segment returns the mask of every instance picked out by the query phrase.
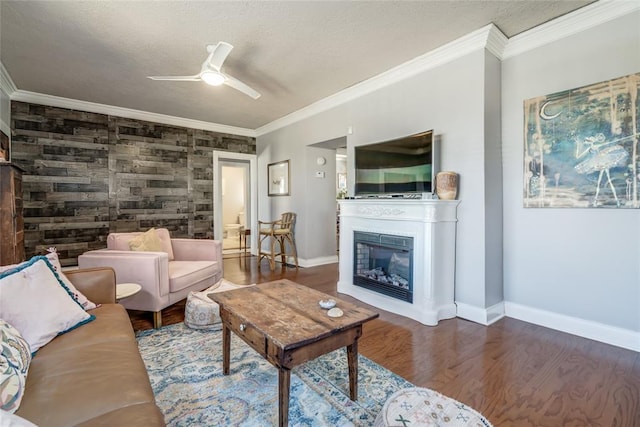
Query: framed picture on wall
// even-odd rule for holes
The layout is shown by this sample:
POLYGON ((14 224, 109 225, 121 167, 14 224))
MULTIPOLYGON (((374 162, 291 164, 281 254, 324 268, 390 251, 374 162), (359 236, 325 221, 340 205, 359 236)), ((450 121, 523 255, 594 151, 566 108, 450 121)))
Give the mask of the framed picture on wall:
POLYGON ((289 196, 289 160, 285 160, 279 162, 268 164, 268 196, 289 196))
POLYGON ((640 105, 640 72, 614 79, 525 100, 524 105, 524 208, 589 208, 640 209, 640 146, 638 129, 640 105))

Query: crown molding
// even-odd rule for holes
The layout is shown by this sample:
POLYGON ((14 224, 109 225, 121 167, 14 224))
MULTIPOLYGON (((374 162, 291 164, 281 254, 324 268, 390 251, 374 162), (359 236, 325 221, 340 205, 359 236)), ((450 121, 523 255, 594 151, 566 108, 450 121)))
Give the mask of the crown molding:
POLYGON ((517 55, 546 44, 580 32, 633 12, 640 10, 640 2, 635 0, 600 0, 592 4, 543 24, 509 39, 493 24, 489 25, 374 77, 330 96, 256 129, 257 136, 263 135, 335 107, 371 92, 427 70, 444 64, 483 47, 501 60, 517 55))
POLYGON ((601 0, 587 6, 543 24, 525 32, 510 38, 505 50, 501 59, 506 59, 547 44, 586 30, 609 21, 636 11, 640 10, 640 2, 636 0, 601 0))
POLYGON ((496 49, 501 43, 494 41, 500 32, 492 23, 482 28, 457 39, 449 43, 399 65, 376 76, 329 96, 278 119, 256 129, 256 135, 261 136, 333 108, 372 92, 406 79, 464 56, 470 53, 486 47, 488 40, 491 39, 496 49))
MULTIPOLYGON (((10 100, 12 94, 15 92, 16 88, 14 83, 1 61, 0 62, 0 90, 5 93, 10 100)), ((0 117, 0 129, 3 133, 11 138, 11 131, 10 124, 6 122, 0 117)), ((0 106, 0 110, 3 108, 0 106)))
POLYGON ((499 59, 503 58, 504 51, 510 40, 502 33, 498 27, 491 23, 487 37, 486 44, 486 49, 499 59))
POLYGON ((132 109, 84 101, 26 91, 20 90, 16 90, 11 96, 12 100, 56 107, 90 112, 165 124, 190 128, 199 129, 228 134, 252 137, 256 136, 255 130, 178 117, 132 109))
POLYGON ((499 59, 503 60, 580 32, 625 15, 640 10, 640 2, 633 0, 601 0, 560 17, 508 39, 495 25, 491 24, 362 82, 320 100, 260 127, 254 130, 130 109, 30 92, 17 89, 6 69, 0 61, 0 86, 14 100, 112 115, 236 135, 255 137, 264 135, 338 106, 367 94, 447 63, 480 49, 485 48, 499 59))
POLYGON ((133 119, 160 123, 190 128, 206 130, 226 134, 256 137, 255 130, 184 118, 126 108, 91 102, 20 90, 16 86, 4 65, 0 61, 0 86, 9 96, 11 100, 51 106, 116 116, 133 119))
POLYGON ((0 60, 0 88, 5 91, 10 98, 17 89, 11 77, 0 60))

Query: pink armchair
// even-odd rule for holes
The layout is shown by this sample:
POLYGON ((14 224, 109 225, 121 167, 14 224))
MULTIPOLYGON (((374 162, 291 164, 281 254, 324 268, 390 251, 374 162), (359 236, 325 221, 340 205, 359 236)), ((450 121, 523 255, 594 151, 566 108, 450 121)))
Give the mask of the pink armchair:
POLYGON ((110 233, 107 238, 107 249, 89 251, 79 256, 78 261, 79 268, 102 267, 112 267, 116 273, 116 280, 120 283, 130 282, 140 284, 143 289, 138 293, 119 302, 129 309, 154 312, 154 328, 162 326, 161 310, 187 297, 190 291, 200 291, 209 287, 222 279, 223 271, 222 246, 220 241, 211 240, 170 238, 168 229, 156 229, 164 251, 160 252, 152 252, 130 251, 128 241, 144 233, 139 232, 129 233, 110 233))

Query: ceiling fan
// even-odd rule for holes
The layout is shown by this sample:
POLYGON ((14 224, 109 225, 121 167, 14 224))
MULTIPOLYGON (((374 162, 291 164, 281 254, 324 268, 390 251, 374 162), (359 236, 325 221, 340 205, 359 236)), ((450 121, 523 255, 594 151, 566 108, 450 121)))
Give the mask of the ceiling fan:
POLYGON ((148 76, 148 78, 153 80, 174 81, 203 81, 208 84, 214 86, 225 84, 248 95, 254 99, 258 99, 261 94, 244 83, 225 73, 221 72, 221 68, 226 58, 233 48, 231 44, 224 42, 219 42, 216 44, 211 44, 206 47, 209 54, 202 66, 199 74, 191 76, 148 76))

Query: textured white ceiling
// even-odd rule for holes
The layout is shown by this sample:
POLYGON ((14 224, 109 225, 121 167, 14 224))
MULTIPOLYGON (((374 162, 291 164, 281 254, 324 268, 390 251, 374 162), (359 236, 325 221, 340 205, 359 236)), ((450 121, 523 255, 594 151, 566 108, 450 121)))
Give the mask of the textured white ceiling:
POLYGON ((21 90, 250 129, 259 127, 492 23, 510 37, 588 4, 593 1, 314 1, 310 2, 250 1, 135 1, 2 1, 0 5, 0 59, 17 87, 21 90), (148 75, 196 75, 207 54, 204 46, 219 41, 231 43, 234 47, 222 69, 261 92, 262 98, 255 100, 227 86, 211 87, 201 82, 160 82, 147 79, 148 75))

